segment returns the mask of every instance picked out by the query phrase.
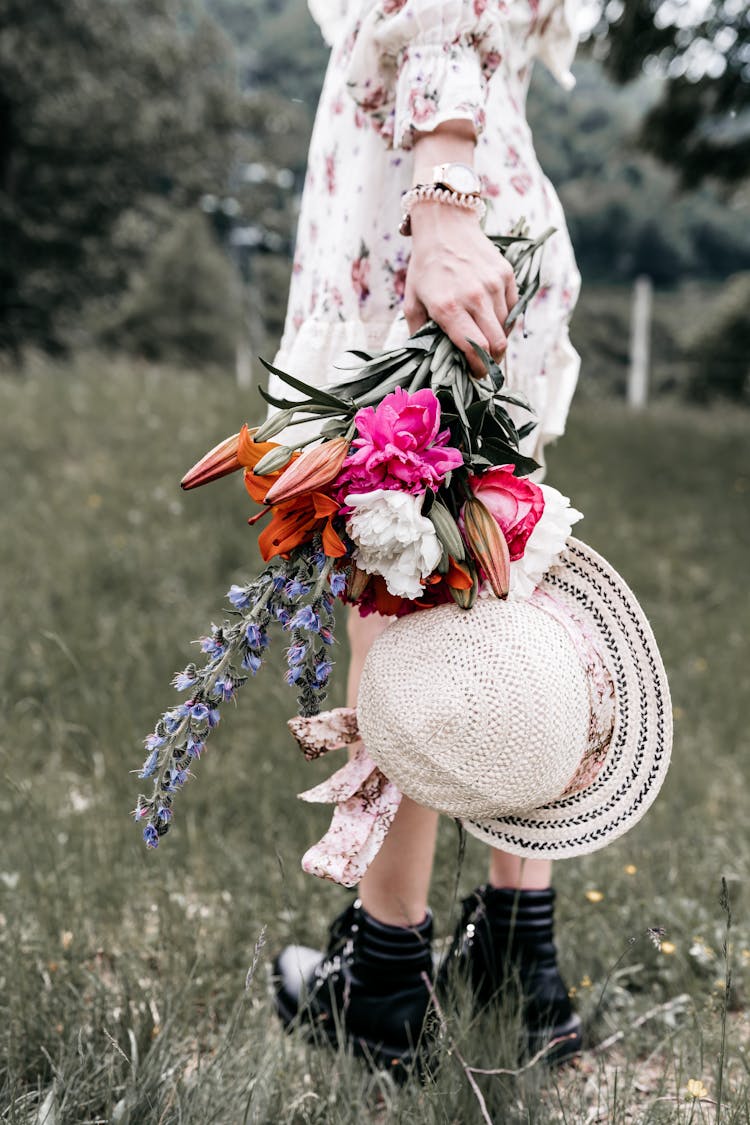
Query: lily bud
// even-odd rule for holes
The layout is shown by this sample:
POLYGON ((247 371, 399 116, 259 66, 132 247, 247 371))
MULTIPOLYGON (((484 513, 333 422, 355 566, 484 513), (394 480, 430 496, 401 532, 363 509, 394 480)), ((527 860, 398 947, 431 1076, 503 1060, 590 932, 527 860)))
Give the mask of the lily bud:
POLYGON ((503 599, 507 597, 510 579, 510 561, 508 545, 495 519, 483 503, 478 498, 474 497, 467 500, 463 508, 464 535, 471 554, 486 576, 496 597, 503 599))
MULTIPOLYGON (((294 450, 286 446, 280 445, 274 447, 259 460, 252 471, 255 476, 264 476, 272 474, 280 470, 286 466, 294 455, 294 450)), ((268 498, 268 492, 265 497, 268 498)))
POLYGON ((205 455, 185 474, 180 483, 184 490, 192 489, 236 471, 242 467, 237 455, 240 433, 226 439, 217 445, 205 455))
POLYGON ((358 601, 371 579, 371 575, 361 569, 355 565, 352 569, 347 589, 347 597, 350 601, 354 602, 358 601))
POLYGON ((289 423, 296 412, 291 409, 276 412, 264 423, 257 429, 253 436, 254 442, 260 442, 267 441, 281 432, 289 423))
MULTIPOLYGON (((301 494, 321 489, 338 475, 349 450, 349 442, 341 436, 325 442, 301 454, 273 485, 266 494, 266 503, 276 504, 293 498, 301 494)), ((256 467, 256 475, 260 467, 256 467)))
POLYGON ((438 500, 434 500, 428 516, 433 524, 439 541, 447 554, 460 562, 465 556, 465 547, 456 522, 446 506, 438 500))

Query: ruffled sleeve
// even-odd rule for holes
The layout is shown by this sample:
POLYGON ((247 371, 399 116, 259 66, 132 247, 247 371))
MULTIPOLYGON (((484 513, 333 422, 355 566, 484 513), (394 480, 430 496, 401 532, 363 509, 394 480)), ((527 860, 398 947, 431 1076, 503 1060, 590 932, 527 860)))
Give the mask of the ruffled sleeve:
POLYGON ((579 39, 579 24, 580 0, 562 0, 551 9, 540 36, 536 56, 546 67, 563 88, 569 90, 575 85, 575 78, 571 70, 579 39))
POLYGON ((430 131, 444 121, 458 119, 472 121, 477 137, 484 127, 484 108, 487 82, 504 58, 507 31, 500 4, 487 5, 487 0, 379 0, 363 17, 349 61, 348 87, 355 101, 370 117, 387 144, 395 148, 411 148, 415 131, 430 131))

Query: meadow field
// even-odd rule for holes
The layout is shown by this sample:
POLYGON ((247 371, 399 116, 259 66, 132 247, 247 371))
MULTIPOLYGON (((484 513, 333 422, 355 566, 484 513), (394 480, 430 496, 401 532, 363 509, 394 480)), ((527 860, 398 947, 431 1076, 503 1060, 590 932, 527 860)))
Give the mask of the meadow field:
MULTIPOLYGON (((269 999, 268 972, 274 950, 290 940, 322 942, 329 919, 349 900, 345 891, 302 874, 298 858, 326 827, 330 810, 297 802, 294 795, 331 771, 331 762, 305 764, 282 721, 294 712, 294 695, 283 683, 281 651, 229 710, 177 805, 174 827, 155 853, 146 850, 132 821, 144 737, 175 696, 169 680, 192 657, 191 641, 223 614, 224 592, 258 567, 248 500, 237 477, 182 495, 178 480, 201 453, 262 411, 258 397, 240 393, 230 379, 91 358, 62 367, 40 362, 0 376, 0 463, 3 481, 0 644, 2 713, 0 744, 0 1120, 11 1125, 231 1125, 281 1122, 295 1125, 533 1123, 750 1123, 750 838, 748 834, 750 613, 747 586, 750 533, 750 411, 726 407, 690 408, 663 401, 636 418, 619 402, 584 398, 573 410, 567 436, 549 455, 549 481, 570 495, 586 517, 579 534, 607 556, 636 589, 651 618, 670 675, 676 719, 673 765, 659 802, 635 831, 600 854, 558 865, 560 961, 586 1024, 587 1048, 578 1065, 554 1072, 540 1063, 517 1074, 508 1012, 475 1019, 466 1004, 446 1013, 436 1072, 400 1087, 345 1054, 316 1049, 280 1031, 269 999), (465 1066, 507 1071, 473 1077, 486 1104, 485 1117, 465 1066), (653 926, 667 931, 659 949, 647 937, 653 926)), ((457 899, 485 878, 483 849, 471 841, 459 872, 456 827, 443 824, 432 905, 441 939, 452 931, 457 899)), ((341 702, 345 651, 340 647, 333 701, 341 702)))

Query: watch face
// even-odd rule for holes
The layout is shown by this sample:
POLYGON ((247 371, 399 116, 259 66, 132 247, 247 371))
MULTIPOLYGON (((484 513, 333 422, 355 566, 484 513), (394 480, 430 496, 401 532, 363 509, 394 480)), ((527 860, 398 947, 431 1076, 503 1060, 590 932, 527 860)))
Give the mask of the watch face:
POLYGON ((459 163, 452 163, 445 168, 444 181, 448 187, 458 192, 471 194, 478 193, 481 185, 475 172, 467 165, 459 163))

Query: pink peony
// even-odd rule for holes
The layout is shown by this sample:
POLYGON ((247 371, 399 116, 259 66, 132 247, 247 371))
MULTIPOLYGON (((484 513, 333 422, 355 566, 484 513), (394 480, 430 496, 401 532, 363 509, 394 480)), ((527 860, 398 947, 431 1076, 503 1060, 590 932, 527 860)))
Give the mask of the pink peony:
POLYGON ((527 541, 544 510, 544 495, 542 489, 528 478, 514 476, 512 464, 492 468, 480 476, 470 477, 469 482, 474 495, 482 501, 499 525, 508 544, 511 563, 523 557, 527 541))
POLYGON ((376 407, 362 408, 355 417, 358 435, 352 442, 353 451, 344 462, 342 472, 336 483, 337 494, 342 497, 348 493, 367 493, 376 489, 397 490, 421 495, 427 488, 436 489, 450 471, 462 465, 463 457, 458 449, 448 446, 449 430, 440 431, 440 405, 434 393, 428 388, 411 394, 399 387, 376 407))

